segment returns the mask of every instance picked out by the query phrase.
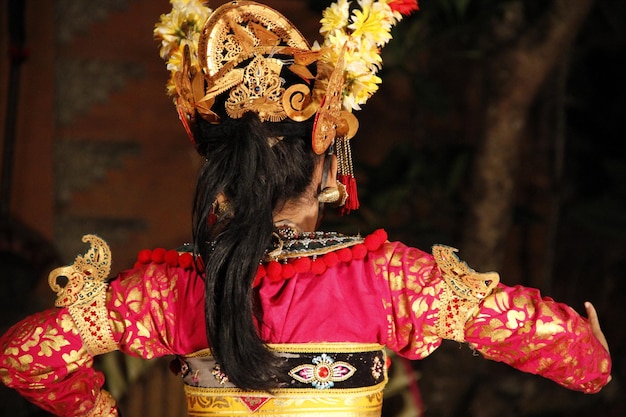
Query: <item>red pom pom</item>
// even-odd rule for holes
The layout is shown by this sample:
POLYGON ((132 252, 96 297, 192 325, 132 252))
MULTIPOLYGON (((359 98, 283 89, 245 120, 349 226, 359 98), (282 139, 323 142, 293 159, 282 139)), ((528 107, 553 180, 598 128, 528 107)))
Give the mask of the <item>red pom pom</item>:
POLYGON ((277 281, 281 279, 282 277, 281 278, 282 267, 280 263, 276 261, 270 261, 266 268, 266 272, 268 277, 271 281, 277 281))
POLYGON ((328 267, 334 267, 339 261, 338 255, 334 252, 330 252, 326 254, 322 258, 324 262, 328 267))
POLYGON ((164 259, 167 264, 173 267, 174 267, 178 266, 179 262, 179 255, 177 251, 175 250, 170 250, 165 253, 164 259))
POLYGON ((185 253, 180 254, 178 260, 179 264, 182 268, 187 269, 191 267, 193 263, 193 258, 192 254, 188 252, 183 252, 185 253))
POLYGON ((374 251, 378 249, 382 243, 378 235, 375 234, 371 234, 364 239, 364 244, 368 251, 374 251))
POLYGON ((142 249, 138 254, 137 261, 143 264, 145 264, 151 262, 152 258, 152 251, 148 249, 142 249))
POLYGON ((383 229, 378 229, 373 233, 379 236, 379 237, 382 243, 381 244, 387 241, 388 240, 388 236, 387 232, 383 229))
POLYGON ((323 274, 326 271, 327 267, 324 261, 323 260, 318 258, 319 259, 313 260, 311 266, 311 270, 314 274, 319 275, 323 274))
POLYGON ((136 262, 135 263, 133 267, 135 269, 142 267, 145 264, 139 261, 138 261, 136 262))
POLYGON ((311 267, 311 259, 307 257, 302 257, 304 258, 299 258, 294 261, 293 264, 294 268, 297 273, 304 273, 310 271, 311 267))
POLYGON ((363 244, 358 244, 352 247, 352 253, 353 259, 357 260, 361 260, 364 259, 367 254, 367 249, 365 245, 363 244))
POLYGON ((152 251, 152 261, 156 263, 163 263, 165 259, 165 255, 166 251, 164 248, 157 248, 152 251))
POLYGON ((259 265, 258 269, 253 282, 253 287, 258 287, 256 286, 260 285, 262 278, 266 276, 266 271, 263 265, 259 265))
POLYGON ((348 262, 352 260, 352 253, 350 249, 351 248, 343 248, 338 251, 337 252, 338 257, 341 262, 348 262))
POLYGON ((282 267, 281 276, 286 279, 290 278, 294 276, 296 272, 295 267, 290 263, 286 263, 288 264, 283 264, 282 267))

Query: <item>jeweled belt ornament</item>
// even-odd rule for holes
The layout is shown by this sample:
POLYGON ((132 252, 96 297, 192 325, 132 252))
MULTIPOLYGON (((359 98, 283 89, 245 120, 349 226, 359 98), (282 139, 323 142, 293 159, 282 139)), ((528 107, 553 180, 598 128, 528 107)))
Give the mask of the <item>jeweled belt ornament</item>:
POLYGON ((330 415, 339 417, 356 416, 378 417, 381 413, 382 403, 382 390, 387 382, 386 355, 382 346, 377 344, 324 343, 320 344, 292 344, 270 345, 277 355, 285 359, 286 371, 278 389, 271 393, 260 391, 247 391, 239 389, 230 383, 207 349, 179 359, 188 403, 189 417, 204 416, 241 416, 245 415, 272 416, 311 416, 330 415))

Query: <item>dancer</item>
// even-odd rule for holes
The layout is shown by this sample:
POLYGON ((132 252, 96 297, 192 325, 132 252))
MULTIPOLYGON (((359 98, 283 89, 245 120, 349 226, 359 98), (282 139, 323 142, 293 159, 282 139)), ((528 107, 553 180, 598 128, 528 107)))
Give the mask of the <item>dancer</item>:
POLYGON ((434 245, 431 254, 390 240, 382 229, 363 237, 316 230, 325 206, 338 206, 346 213, 359 207, 349 145, 359 126, 354 113, 374 92, 381 81, 376 74, 381 64, 379 50, 390 38, 390 27, 418 6, 411 0, 339 1, 325 10, 322 22, 323 45, 312 47, 286 18, 268 6, 248 1, 233 1, 213 10, 194 0, 172 0, 173 12, 162 17, 155 30, 171 74, 169 89, 186 132, 205 161, 198 180, 193 208, 193 244, 179 250, 156 249, 140 251, 135 267, 109 279, 111 254, 104 240, 90 234, 84 238, 91 248, 71 265, 51 272, 50 285, 57 293, 57 308, 32 315, 14 326, 0 340, 0 376, 3 382, 43 408, 59 416, 119 416, 115 400, 103 388, 104 376, 92 368, 94 356, 116 350, 148 359, 174 354, 188 400, 189 416, 277 415, 324 416, 380 416, 387 368, 386 348, 415 361, 428 356, 447 338, 466 344, 483 356, 550 379, 570 389, 595 393, 610 380, 611 359, 593 307, 587 304, 589 320, 531 288, 505 286, 496 273, 478 273, 459 259, 454 248, 434 245))

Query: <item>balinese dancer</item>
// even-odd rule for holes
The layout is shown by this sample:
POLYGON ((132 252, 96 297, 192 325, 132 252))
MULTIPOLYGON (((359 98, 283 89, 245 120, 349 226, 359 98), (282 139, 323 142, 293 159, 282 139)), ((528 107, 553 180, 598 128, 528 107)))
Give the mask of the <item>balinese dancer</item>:
POLYGON ((536 289, 504 286, 496 273, 478 273, 459 259, 454 248, 434 245, 431 254, 390 240, 382 229, 363 237, 316 230, 324 205, 341 206, 345 212, 358 208, 349 143, 359 127, 354 114, 379 85, 380 48, 391 39, 390 28, 418 6, 412 0, 339 0, 324 12, 321 30, 325 42, 312 47, 283 15, 264 5, 245 0, 230 2, 212 11, 196 0, 172 0, 173 12, 162 17, 155 30, 171 74, 169 89, 181 120, 197 151, 205 158, 195 193, 192 246, 178 250, 153 249, 140 252, 135 267, 109 279, 111 255, 105 242, 94 235, 84 236, 91 248, 71 265, 51 272, 50 285, 58 293, 57 308, 36 314, 15 325, 0 340, 0 376, 4 383, 44 409, 60 416, 116 416, 119 412, 114 398, 102 388, 105 377, 92 367, 94 356, 115 350, 146 358, 176 355, 188 400, 189 416, 380 416, 383 389, 387 380, 386 348, 414 361, 428 356, 447 338, 466 344, 483 356, 550 379, 570 389, 595 393, 610 380, 611 359, 593 307, 587 304, 589 320, 578 315, 572 308, 541 296, 536 289))

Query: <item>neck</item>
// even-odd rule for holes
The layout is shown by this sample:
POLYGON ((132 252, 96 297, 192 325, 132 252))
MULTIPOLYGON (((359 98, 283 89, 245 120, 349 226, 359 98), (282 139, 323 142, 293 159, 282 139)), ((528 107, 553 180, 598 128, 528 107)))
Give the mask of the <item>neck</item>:
POLYGON ((314 232, 317 228, 319 220, 318 216, 319 212, 319 205, 315 199, 315 202, 310 204, 298 204, 291 202, 287 202, 274 216, 274 224, 286 224, 297 227, 300 230, 304 232, 314 232))
POLYGON ((275 209, 273 219, 275 224, 283 222, 288 222, 298 228, 303 232, 315 232, 320 223, 320 204, 317 197, 323 185, 322 182, 323 158, 319 158, 316 164, 312 180, 308 187, 299 198, 289 200, 275 209))

